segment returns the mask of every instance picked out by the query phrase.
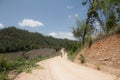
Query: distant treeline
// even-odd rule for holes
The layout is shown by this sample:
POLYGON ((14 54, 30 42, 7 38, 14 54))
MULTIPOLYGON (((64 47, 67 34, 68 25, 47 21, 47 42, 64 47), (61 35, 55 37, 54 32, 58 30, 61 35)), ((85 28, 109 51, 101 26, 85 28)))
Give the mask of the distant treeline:
POLYGON ((44 48, 54 48, 56 51, 63 47, 69 50, 69 49, 73 49, 73 50, 77 48, 76 44, 77 42, 78 41, 74 41, 66 39, 57 39, 50 36, 45 36, 41 34, 36 32, 36 33, 26 31, 26 30, 19 29, 15 27, 10 27, 2 29, 0 31, 0 53, 11 52, 24 51, 28 51, 33 49, 44 48))

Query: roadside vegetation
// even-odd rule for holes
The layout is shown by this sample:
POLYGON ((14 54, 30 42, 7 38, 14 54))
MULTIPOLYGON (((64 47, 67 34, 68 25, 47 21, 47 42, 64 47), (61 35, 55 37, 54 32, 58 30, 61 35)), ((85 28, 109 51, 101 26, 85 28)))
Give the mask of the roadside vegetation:
POLYGON ((12 71, 13 71, 14 75, 16 75, 22 72, 30 72, 33 67, 37 67, 39 65, 34 64, 36 63, 36 60, 28 60, 24 57, 22 56, 17 58, 13 60, 10 60, 8 59, 4 56, 3 55, 0 61, 0 80, 9 80, 9 72, 12 71))
POLYGON ((100 64, 95 64, 97 70, 100 70, 100 66, 101 68, 100 64))
POLYGON ((38 67, 38 65, 36 65, 36 63, 42 60, 59 55, 59 53, 58 51, 62 48, 66 48, 68 50, 73 49, 73 51, 77 48, 73 46, 78 42, 66 39, 57 39, 50 36, 45 36, 39 33, 28 32, 28 31, 20 29, 13 27, 7 27, 9 28, 0 29, 0 80, 9 80, 15 77, 10 78, 11 71, 13 73, 11 74, 17 75, 22 72, 31 72, 31 69, 38 67), (43 54, 44 55, 42 56, 38 56, 45 52, 36 53, 38 54, 33 53, 27 54, 25 53, 31 50, 35 50, 36 49, 43 49, 42 51, 46 50, 47 53, 43 54), (12 58, 10 60, 8 56, 14 52, 14 56, 13 53, 10 57, 12 58), (48 51, 50 51, 53 50, 53 52, 49 52, 48 54, 48 51), (17 53, 21 52, 20 53, 20 54, 17 53), (57 53, 52 53, 55 52, 57 53), (21 53, 22 52, 24 53, 21 53), (29 58, 30 57, 32 58, 29 58))
POLYGON ((81 63, 85 63, 85 57, 81 54, 79 59, 81 63))
POLYGON ((68 54, 67 55, 69 60, 74 61, 74 59, 77 54, 81 49, 81 43, 79 43, 78 41, 72 45, 68 46, 66 49, 66 50, 68 54))
POLYGON ((38 62, 42 60, 43 60, 53 57, 57 55, 58 55, 60 54, 56 54, 45 56, 46 57, 39 56, 32 59, 27 59, 29 58, 24 55, 22 55, 16 58, 11 60, 12 59, 7 58, 3 53, 0 57, 0 80, 13 80, 16 76, 17 75, 22 72, 26 72, 31 73, 32 71, 32 69, 37 68, 41 68, 42 70, 42 67, 41 66, 36 64, 38 62), (9 76, 12 75, 14 76, 9 76))
MULTIPOLYGON (((10 52, 29 51, 34 49, 45 48, 49 48, 54 49, 58 52, 61 48, 65 48, 68 53, 68 58, 72 61, 73 61, 78 52, 85 46, 87 45, 87 46, 91 47, 92 43, 95 41, 103 38, 113 34, 120 34, 120 1, 118 0, 83 0, 83 3, 82 3, 84 6, 89 5, 89 8, 87 14, 87 18, 86 20, 82 20, 76 19, 76 26, 73 27, 73 31, 72 32, 74 36, 75 38, 76 36, 77 41, 74 41, 66 39, 57 39, 50 36, 45 36, 39 33, 35 33, 26 31, 27 30, 18 29, 12 26, 13 27, 3 28, 5 29, 0 29, 0 54, 7 54, 10 52)), ((4 55, 0 55, 0 80, 9 80, 9 75, 7 74, 11 71, 14 71, 16 75, 24 71, 27 72, 31 72, 31 70, 33 67, 37 67, 36 62, 40 61, 49 57, 51 57, 52 56, 43 57, 39 56, 35 58, 30 60, 26 56, 22 55, 19 57, 12 60, 7 59, 4 55)), ((80 59, 81 63, 85 63, 85 59, 84 55, 81 55, 79 59, 80 59)), ((99 65, 95 66, 99 69, 100 66, 99 65)))
MULTIPOLYGON (((86 5, 88 6, 89 4, 89 10, 88 8, 87 16, 86 20, 79 20, 78 18, 74 19, 76 20, 76 26, 73 27, 73 31, 72 32, 74 36, 78 40, 80 45, 79 48, 76 48, 76 50, 79 49, 81 49, 85 46, 87 46, 91 47, 92 43, 97 40, 104 38, 113 34, 120 34, 120 3, 119 5, 120 1, 118 0, 83 0, 82 5, 86 6, 86 5)), ((77 54, 76 51, 73 51, 73 53, 71 52, 67 55, 71 55, 73 57, 72 55, 76 55, 77 54)), ((82 57, 81 56, 80 61, 84 62, 82 57)))

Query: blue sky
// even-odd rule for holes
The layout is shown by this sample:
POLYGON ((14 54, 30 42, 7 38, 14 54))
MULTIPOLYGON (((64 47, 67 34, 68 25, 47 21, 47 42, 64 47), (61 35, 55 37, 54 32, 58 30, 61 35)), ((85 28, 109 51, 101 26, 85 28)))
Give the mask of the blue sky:
POLYGON ((75 21, 74 19, 75 17, 81 20, 82 20, 86 19, 86 15, 88 7, 89 6, 82 6, 82 0, 0 0, 0 28, 2 28, 10 26, 16 26, 14 27, 25 29, 32 32, 37 32, 41 33, 45 35, 50 35, 57 38, 66 38, 73 39, 72 33, 72 27, 75 26, 75 21))

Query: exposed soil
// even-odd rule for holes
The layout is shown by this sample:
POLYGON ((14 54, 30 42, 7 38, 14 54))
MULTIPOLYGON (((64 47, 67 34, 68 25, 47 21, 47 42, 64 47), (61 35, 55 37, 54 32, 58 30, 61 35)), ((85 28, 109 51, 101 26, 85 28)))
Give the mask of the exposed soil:
POLYGON ((20 52, 6 53, 0 53, 0 57, 1 59, 1 55, 5 55, 3 56, 9 59, 13 59, 12 60, 16 58, 24 55, 25 56, 29 58, 27 59, 32 59, 40 56, 43 57, 54 55, 57 55, 55 50, 50 48, 43 48, 39 49, 35 49, 27 52, 22 51, 20 52))
POLYGON ((32 50, 26 53, 25 52, 25 56, 29 58, 29 59, 33 59, 33 58, 41 56, 42 57, 44 57, 56 54, 56 51, 53 49, 48 48, 44 48, 42 49, 38 49, 32 50))
POLYGON ((94 42, 91 47, 84 47, 79 53, 76 57, 75 60, 75 62, 79 62, 79 59, 81 53, 84 57, 85 57, 86 61, 87 64, 91 66, 91 65, 95 67, 96 64, 99 64, 103 70, 114 74, 115 72, 115 74, 120 75, 120 34, 115 34, 113 35, 112 35, 103 39, 99 40, 94 42))

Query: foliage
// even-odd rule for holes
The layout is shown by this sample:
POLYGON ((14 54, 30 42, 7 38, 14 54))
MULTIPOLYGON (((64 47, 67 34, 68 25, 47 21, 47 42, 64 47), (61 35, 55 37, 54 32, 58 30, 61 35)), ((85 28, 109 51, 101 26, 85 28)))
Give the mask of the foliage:
MULTIPOLYGON (((83 45, 84 43, 84 37, 85 39, 84 33, 87 33, 86 32, 86 30, 87 26, 83 23, 79 23, 77 20, 76 24, 77 22, 77 27, 75 27, 77 28, 73 27, 73 34, 77 39, 78 37, 78 40, 82 42, 83 45)), ((85 34, 85 35, 86 35, 86 34, 85 34)))
MULTIPOLYGON (((4 53, 9 54, 5 52, 8 52, 27 51, 34 49, 41 48, 52 48, 56 50, 57 51, 58 51, 62 48, 66 48, 66 50, 70 50, 74 51, 76 50, 76 46, 74 45, 78 42, 76 41, 74 41, 66 39, 56 39, 52 37, 48 36, 43 36, 42 34, 38 33, 29 32, 25 30, 18 29, 14 27, 10 27, 2 29, 0 31, 0 53, 4 53)), ((29 59, 28 61, 28 59, 25 55, 25 53, 24 53, 19 57, 15 59, 11 60, 10 60, 3 56, 0 56, 1 57, 3 58, 0 58, 0 80, 6 80, 6 79, 8 80, 8 75, 9 71, 14 70, 15 70, 15 73, 18 74, 22 72, 31 72, 31 70, 33 67, 37 67, 36 62, 40 61, 47 58, 52 57, 58 54, 55 54, 44 57, 39 56, 33 59, 29 59)))
POLYGON ((38 66, 37 64, 36 66, 36 63, 39 59, 39 61, 42 60, 41 57, 38 57, 36 61, 36 59, 31 60, 27 60, 24 56, 20 56, 22 57, 19 57, 13 60, 9 60, 5 57, 2 58, 0 62, 0 80, 8 80, 9 79, 8 76, 9 71, 14 70, 15 70, 15 73, 18 74, 22 72, 31 72, 31 69, 38 66))
POLYGON ((0 72, 2 72, 6 71, 11 70, 11 69, 13 66, 12 62, 13 64, 13 62, 8 60, 6 57, 2 56, 1 60, 0 61, 0 72))
POLYGON ((78 20, 76 22, 77 26, 75 27, 73 27, 73 34, 76 38, 80 39, 79 40, 82 44, 83 45, 87 43, 88 42, 90 42, 91 38, 92 30, 94 29, 90 28, 87 24, 84 23, 86 22, 82 22, 78 20))
POLYGON ((73 61, 75 56, 77 55, 71 51, 70 52, 69 50, 67 55, 69 60, 73 61))
POLYGON ((38 33, 29 32, 25 30, 18 29, 14 27, 7 27, 9 28, 1 29, 0 32, 0 53, 11 52, 24 51, 28 51, 33 49, 42 48, 53 48, 57 51, 64 47, 65 48, 67 48, 68 46, 68 48, 72 46, 72 44, 76 43, 76 41, 74 41, 66 39, 56 39, 52 37, 48 36, 43 36, 42 34, 38 33))
POLYGON ((74 59, 79 51, 81 50, 81 45, 82 44, 78 43, 72 46, 74 47, 68 50, 67 51, 68 54, 67 55, 69 60, 74 61, 74 59), (76 47, 76 48, 75 49, 75 47, 76 47))
POLYGON ((97 64, 95 65, 97 70, 100 70, 100 64, 97 64))
POLYGON ((94 27, 97 27, 95 26, 94 25, 95 22, 99 22, 102 30, 103 32, 107 32, 107 33, 112 30, 115 29, 116 26, 119 25, 120 17, 119 18, 120 14, 120 3, 119 5, 120 1, 118 0, 87 0, 83 2, 83 5, 86 5, 88 2, 89 6, 89 7, 87 15, 86 24, 91 25, 94 27))
POLYGON ((85 61, 85 57, 81 54, 79 59, 81 63, 84 63, 85 61))
POLYGON ((27 72, 31 73, 31 69, 38 67, 39 67, 36 63, 47 58, 54 56, 53 54, 52 56, 48 56, 44 57, 39 56, 33 59, 29 60, 25 57, 23 56, 21 56, 13 60, 8 60, 5 56, 1 56, 3 57, 0 61, 0 80, 9 80, 8 74, 9 72, 10 71, 14 70, 16 75, 17 74, 18 74, 22 72, 27 72))
POLYGON ((87 45, 85 44, 89 45, 89 48, 92 44, 92 42, 93 38, 91 37, 95 36, 95 35, 100 33, 101 34, 102 32, 103 35, 100 35, 100 37, 103 37, 101 36, 106 37, 104 35, 107 35, 106 36, 114 33, 118 33, 120 30, 120 4, 119 5, 120 1, 118 0, 84 0, 82 4, 84 5, 88 5, 89 7, 87 14, 87 18, 85 22, 83 21, 77 20, 76 23, 77 26, 73 28, 73 32, 72 30, 74 37, 76 37, 81 43, 82 41, 82 46, 87 45), (98 23, 99 25, 97 26, 94 24, 98 23), (99 27, 101 28, 98 28, 99 27))
POLYGON ((1 72, 0 75, 0 80, 10 80, 8 77, 8 76, 7 72, 3 71, 5 72, 1 72))

